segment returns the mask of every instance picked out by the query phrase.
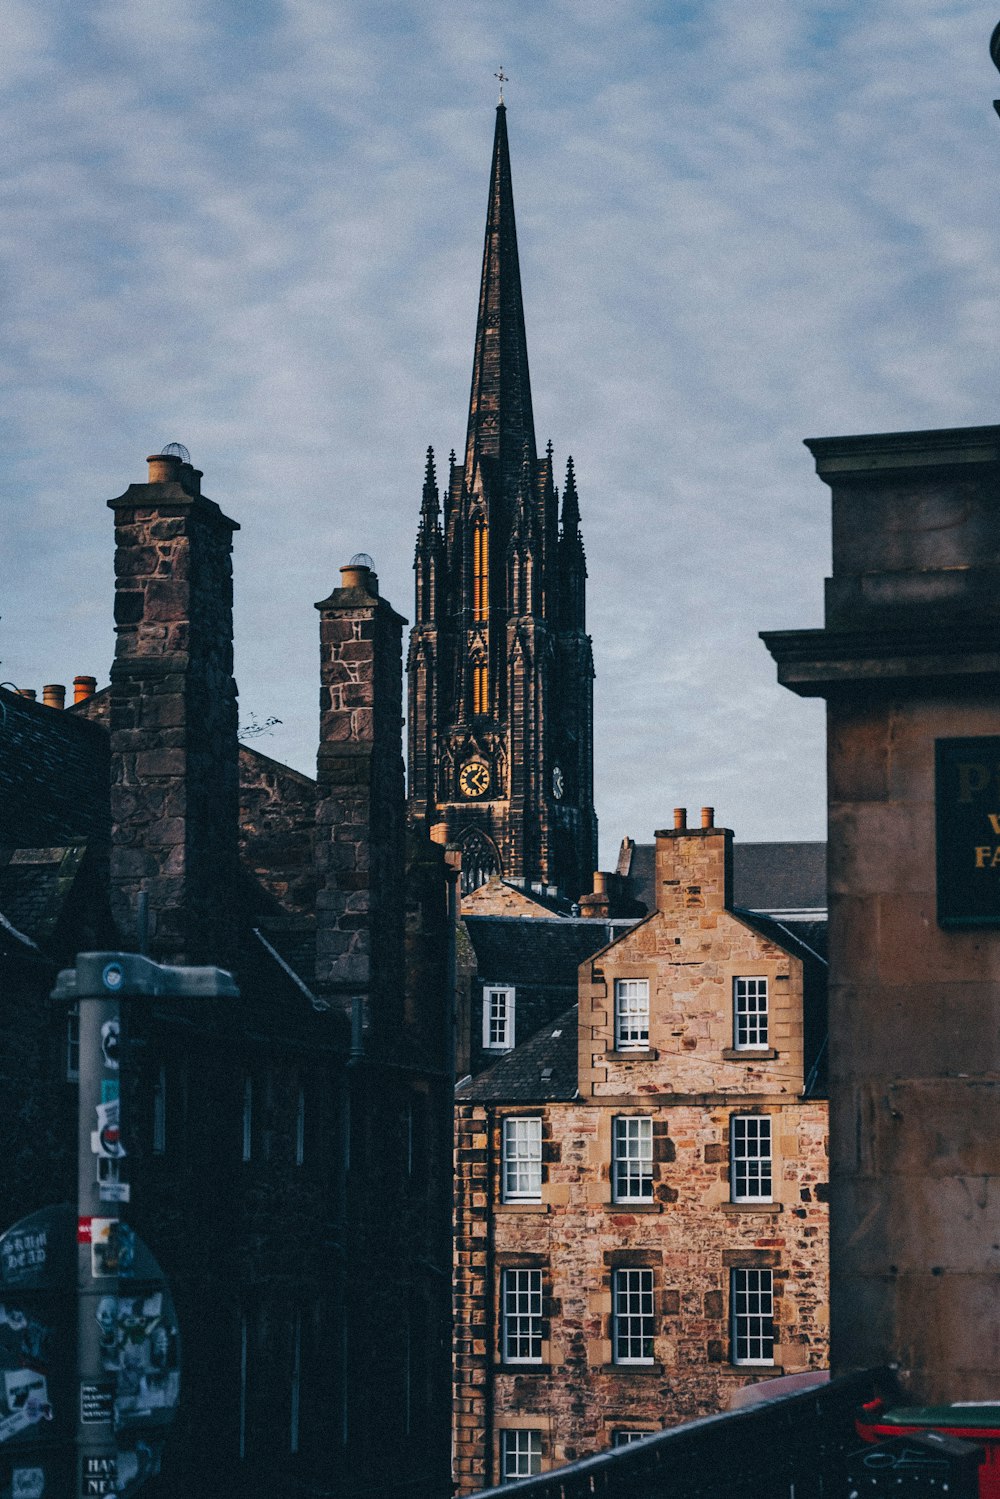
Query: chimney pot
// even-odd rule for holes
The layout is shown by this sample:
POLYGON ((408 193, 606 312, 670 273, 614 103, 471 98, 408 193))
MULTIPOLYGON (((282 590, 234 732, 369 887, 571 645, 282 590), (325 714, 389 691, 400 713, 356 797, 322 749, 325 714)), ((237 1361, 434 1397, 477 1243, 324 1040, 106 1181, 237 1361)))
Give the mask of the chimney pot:
POLYGON ((597 895, 604 895, 607 891, 607 872, 595 871, 593 878, 593 893, 597 895))
POLYGON ((674 829, 678 831, 685 830, 687 826, 687 813, 686 808, 680 807, 674 809, 674 829))
POLYGON ((149 466, 148 481, 151 484, 178 482, 183 461, 179 455, 161 453, 148 456, 146 460, 149 466))
POLYGON ((64 708, 66 688, 61 684, 48 684, 43 687, 43 703, 47 706, 60 710, 64 708))
POLYGON ((703 829, 710 829, 714 827, 714 807, 703 807, 701 810, 701 825, 703 829))
POLYGON ((34 689, 26 688, 17 689, 20 695, 31 701, 36 701, 37 697, 37 691, 34 689))
POLYGON ((93 697, 96 691, 96 678, 88 675, 76 675, 74 679, 74 704, 82 703, 93 697))
POLYGON ((374 571, 367 565, 351 563, 340 568, 341 588, 359 588, 375 598, 378 594, 378 582, 374 571))

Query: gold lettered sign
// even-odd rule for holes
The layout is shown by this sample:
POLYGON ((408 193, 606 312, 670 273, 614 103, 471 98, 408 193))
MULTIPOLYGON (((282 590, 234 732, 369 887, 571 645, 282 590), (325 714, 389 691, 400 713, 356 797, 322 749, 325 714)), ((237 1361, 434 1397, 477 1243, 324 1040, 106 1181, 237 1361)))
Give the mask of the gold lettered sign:
POLYGON ((987 925, 1000 926, 1000 736, 936 740, 937 905, 938 924, 947 927, 987 925))

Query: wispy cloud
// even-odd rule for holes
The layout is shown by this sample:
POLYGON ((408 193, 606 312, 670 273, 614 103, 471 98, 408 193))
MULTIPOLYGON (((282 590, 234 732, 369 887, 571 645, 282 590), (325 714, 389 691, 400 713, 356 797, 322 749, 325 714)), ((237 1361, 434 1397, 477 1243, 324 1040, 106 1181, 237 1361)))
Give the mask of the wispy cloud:
POLYGON ((828 554, 828 497, 799 442, 803 435, 994 421, 997 259, 993 184, 1000 165, 987 42, 995 15, 974 0, 757 0, 620 0, 390 2, 265 0, 250 11, 231 0, 135 0, 72 11, 52 0, 4 0, 0 119, 8 162, 0 193, 3 487, 1 675, 35 685, 110 665, 111 531, 103 500, 143 475, 145 454, 171 438, 187 442, 213 496, 243 525, 237 540, 237 667, 244 707, 284 721, 267 748, 309 769, 314 755, 317 649, 313 608, 354 550, 373 552, 385 592, 406 613, 423 450, 463 444, 497 64, 504 61, 538 434, 576 457, 590 567, 590 611, 598 673, 598 789, 606 858, 623 832, 645 838, 676 801, 709 802, 745 837, 822 833, 822 712, 779 691, 757 630, 818 623, 828 554))

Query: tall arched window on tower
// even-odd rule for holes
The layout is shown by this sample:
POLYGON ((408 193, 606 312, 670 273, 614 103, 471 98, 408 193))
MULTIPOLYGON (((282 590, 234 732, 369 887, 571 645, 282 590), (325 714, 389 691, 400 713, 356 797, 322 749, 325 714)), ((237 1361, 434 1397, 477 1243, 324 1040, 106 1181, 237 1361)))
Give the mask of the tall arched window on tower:
POLYGON ((475 621, 485 621, 488 617, 489 580, 488 533, 486 525, 482 520, 477 520, 473 529, 473 617, 475 621))
POLYGON ((472 699, 474 715, 484 715, 489 711, 488 692, 488 670, 486 662, 480 653, 473 657, 471 670, 472 674, 472 699))

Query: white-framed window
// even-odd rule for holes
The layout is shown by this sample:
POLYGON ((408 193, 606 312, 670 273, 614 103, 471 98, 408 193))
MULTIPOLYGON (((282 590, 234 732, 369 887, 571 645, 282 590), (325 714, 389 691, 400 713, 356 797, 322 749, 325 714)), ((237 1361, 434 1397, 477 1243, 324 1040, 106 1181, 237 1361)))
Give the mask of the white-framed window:
POLYGON ((252 1157, 253 1133, 253 1081, 251 1075, 246 1075, 244 1079, 242 1116, 242 1159, 244 1163, 249 1163, 252 1157))
POLYGON ((485 1049, 511 1050, 515 1043, 515 990, 513 986, 485 986, 483 994, 483 1045, 485 1049))
POLYGON ((540 1201, 542 1184, 542 1120, 538 1117, 515 1118, 507 1117, 503 1119, 502 1142, 502 1198, 504 1202, 540 1201))
POLYGON ((649 1050, 649 979, 620 979, 615 981, 615 1049, 619 1051, 649 1050))
POLYGON ((613 1284, 613 1361, 617 1364, 648 1364, 653 1362, 655 1328, 653 1270, 648 1268, 620 1268, 615 1270, 613 1284))
POLYGON ((511 1269, 502 1271, 502 1355, 504 1363, 541 1363, 543 1334, 542 1309, 542 1269, 511 1269))
POLYGON ((732 1203, 770 1202, 772 1198, 772 1120, 767 1115, 732 1115, 730 1122, 730 1182, 732 1203))
POLYGON ((66 1046, 65 1057, 66 1071, 66 1081, 76 1082, 79 1080, 80 1041, 80 1019, 79 1002, 70 1007, 67 1012, 65 1040, 66 1046))
POLYGON ((653 1191, 653 1168, 652 1119, 647 1116, 616 1116, 613 1120, 612 1176, 614 1202, 635 1202, 652 1200, 653 1191))
POLYGON ((766 977, 735 977, 733 982, 734 1026, 734 1049, 748 1049, 768 1047, 768 981, 766 977))
POLYGON ((773 1274, 771 1269, 735 1268, 731 1272, 732 1359, 733 1365, 773 1365, 774 1336, 773 1321, 773 1274))
POLYGON ((165 1062, 160 1062, 153 1083, 152 1142, 152 1151, 154 1155, 162 1155, 166 1154, 167 1138, 167 1070, 165 1062))
POLYGON ((501 1484, 541 1473, 542 1431, 535 1429, 502 1429, 500 1433, 501 1484))
POLYGON ((617 1429, 612 1432, 612 1447, 617 1448, 626 1446, 655 1434, 651 1432, 631 1429, 617 1429))

